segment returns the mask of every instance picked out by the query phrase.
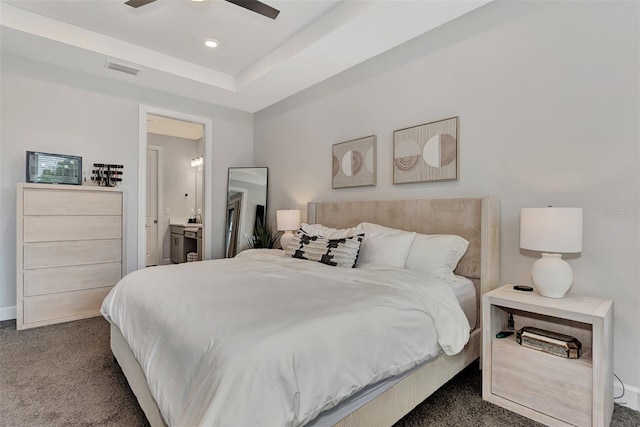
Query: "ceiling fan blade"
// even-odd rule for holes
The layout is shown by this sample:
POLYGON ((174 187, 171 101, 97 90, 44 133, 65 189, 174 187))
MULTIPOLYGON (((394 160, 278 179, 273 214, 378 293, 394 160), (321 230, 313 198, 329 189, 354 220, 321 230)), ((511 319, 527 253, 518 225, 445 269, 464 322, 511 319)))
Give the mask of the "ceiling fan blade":
MULTIPOLYGON (((272 19, 276 19, 280 11, 257 0, 225 0, 234 4, 267 17, 272 19)), ((136 0, 129 0, 134 1, 136 0)))
POLYGON ((126 2, 125 3, 125 4, 134 8, 137 8, 146 5, 155 1, 156 0, 130 0, 126 2))

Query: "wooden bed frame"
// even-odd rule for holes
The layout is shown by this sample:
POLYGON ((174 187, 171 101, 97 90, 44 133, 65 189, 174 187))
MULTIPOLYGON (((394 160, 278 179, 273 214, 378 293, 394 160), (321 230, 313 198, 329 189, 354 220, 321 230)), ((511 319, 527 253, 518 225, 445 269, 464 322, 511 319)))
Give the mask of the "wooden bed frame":
MULTIPOLYGON (((481 336, 480 301, 483 294, 498 287, 499 271, 499 200, 490 197, 483 198, 403 200, 395 201, 308 203, 308 222, 338 228, 352 227, 362 222, 371 222, 395 228, 427 234, 458 234, 469 241, 469 248, 459 264, 455 272, 471 279, 477 287, 477 327, 471 334, 469 342, 463 351, 453 356, 442 354, 432 361, 418 369, 374 399, 335 424, 336 427, 381 427, 390 426, 400 419, 481 355, 481 336)), ((148 420, 153 427, 166 425, 150 392, 142 370, 117 326, 111 324, 111 346, 113 353, 139 402, 148 420)))

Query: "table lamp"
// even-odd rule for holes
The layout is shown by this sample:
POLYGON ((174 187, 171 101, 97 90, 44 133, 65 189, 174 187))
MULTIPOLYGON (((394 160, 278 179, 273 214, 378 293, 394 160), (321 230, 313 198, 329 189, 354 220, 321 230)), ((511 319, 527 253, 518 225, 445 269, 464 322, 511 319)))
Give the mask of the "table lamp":
POLYGON ((291 210, 277 210, 276 214, 277 216, 277 230, 284 232, 280 239, 281 245, 283 249, 287 248, 294 236, 292 231, 299 229, 300 225, 300 210, 293 209, 291 210))
POLYGON ((522 208, 520 218, 520 247, 523 249, 542 252, 541 257, 532 266, 532 278, 535 286, 542 296, 554 298, 562 298, 571 287, 573 280, 573 274, 570 265, 562 259, 561 253, 579 253, 582 249, 582 231, 583 215, 582 208, 567 208, 548 207, 544 208, 522 208))

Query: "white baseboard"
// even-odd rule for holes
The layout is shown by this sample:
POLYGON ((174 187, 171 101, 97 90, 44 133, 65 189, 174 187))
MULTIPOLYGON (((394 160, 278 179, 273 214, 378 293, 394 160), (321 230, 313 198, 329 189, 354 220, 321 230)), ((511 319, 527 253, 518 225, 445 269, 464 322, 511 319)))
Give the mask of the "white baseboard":
POLYGON ((9 307, 0 307, 0 321, 16 319, 16 306, 11 306, 9 307))
MULTIPOLYGON (((623 397, 614 400, 614 402, 627 407, 635 410, 640 412, 640 388, 632 385, 625 384, 625 393, 623 397)), ((622 394, 622 387, 616 379, 616 383, 614 385, 614 396, 618 396, 622 394)))

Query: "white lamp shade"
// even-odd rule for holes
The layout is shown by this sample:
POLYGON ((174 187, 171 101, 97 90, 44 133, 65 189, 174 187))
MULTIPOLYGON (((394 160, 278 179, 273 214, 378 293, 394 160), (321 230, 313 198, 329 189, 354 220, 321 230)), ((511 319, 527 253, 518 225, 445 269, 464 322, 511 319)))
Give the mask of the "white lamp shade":
POLYGON ((276 214, 277 216, 277 230, 282 231, 289 231, 298 230, 300 226, 300 210, 277 210, 276 214))
POLYGON ((555 253, 577 253, 582 251, 582 235, 583 213, 582 208, 567 208, 548 207, 544 208, 522 208, 520 218, 520 248, 527 250, 555 253))

